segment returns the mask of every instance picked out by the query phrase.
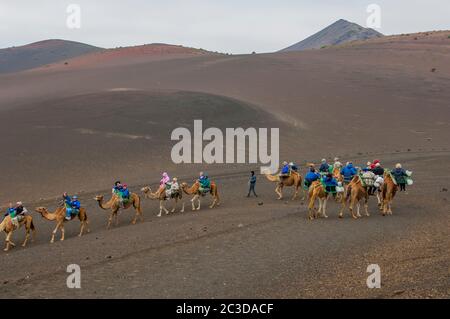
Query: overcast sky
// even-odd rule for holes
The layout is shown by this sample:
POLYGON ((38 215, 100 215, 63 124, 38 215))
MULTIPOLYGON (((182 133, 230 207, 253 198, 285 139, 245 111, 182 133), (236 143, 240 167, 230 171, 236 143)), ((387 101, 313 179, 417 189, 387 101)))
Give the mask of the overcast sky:
POLYGON ((21 45, 45 39, 56 38, 73 40, 108 48, 159 42, 163 43, 178 44, 215 51, 234 53, 267 52, 279 50, 299 41, 341 18, 366 26, 366 21, 369 14, 366 10, 369 4, 376 3, 381 7, 381 32, 385 34, 395 34, 434 30, 450 29, 450 0, 308 0, 140 0, 0 0, 0 48, 21 45), (66 10, 69 4, 78 4, 81 9, 81 29, 69 29, 66 25, 68 14, 66 10))

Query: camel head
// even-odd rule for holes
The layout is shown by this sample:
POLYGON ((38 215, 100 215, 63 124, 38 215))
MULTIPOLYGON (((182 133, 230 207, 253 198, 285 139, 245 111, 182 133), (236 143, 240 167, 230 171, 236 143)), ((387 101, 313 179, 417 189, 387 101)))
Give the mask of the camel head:
POLYGON ((148 187, 144 187, 140 190, 145 194, 147 194, 152 192, 150 187, 146 186, 148 187))
POLYGON ((181 188, 184 189, 188 187, 188 184, 184 182, 180 184, 181 188))
POLYGON ((38 207, 34 209, 36 210, 35 211, 41 215, 41 216, 49 212, 47 210, 45 207, 38 207))
POLYGON ((98 202, 102 202, 104 198, 104 196, 102 195, 98 195, 93 199, 98 202))

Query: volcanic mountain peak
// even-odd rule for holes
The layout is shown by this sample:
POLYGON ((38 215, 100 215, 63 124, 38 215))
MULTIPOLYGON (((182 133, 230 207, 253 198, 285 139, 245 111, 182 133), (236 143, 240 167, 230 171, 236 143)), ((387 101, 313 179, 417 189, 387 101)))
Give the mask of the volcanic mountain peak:
POLYGON ((22 46, 0 49, 0 74, 5 73, 16 72, 34 68, 45 65, 68 59, 89 53, 96 52, 103 50, 104 49, 78 42, 56 39, 50 39, 29 44, 22 46))
POLYGON ((344 19, 340 19, 324 29, 302 41, 280 51, 282 52, 301 51, 311 49, 319 49, 325 46, 337 45, 357 40, 363 40, 380 37, 384 35, 370 28, 365 28, 355 23, 350 22, 344 19))

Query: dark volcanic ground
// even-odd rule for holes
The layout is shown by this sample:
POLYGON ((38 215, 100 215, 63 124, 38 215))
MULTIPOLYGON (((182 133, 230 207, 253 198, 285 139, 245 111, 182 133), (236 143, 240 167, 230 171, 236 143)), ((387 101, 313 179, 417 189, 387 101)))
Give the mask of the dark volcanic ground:
MULTIPOLYGON (((132 213, 121 213, 119 227, 109 231, 105 229, 107 216, 94 204, 92 193, 81 196, 88 209, 91 227, 91 233, 82 238, 76 237, 79 225, 73 221, 67 227, 67 240, 62 243, 49 244, 52 223, 46 222, 34 214, 38 231, 37 241, 25 249, 19 248, 2 255, 2 264, 7 270, 21 264, 21 271, 3 272, 0 280, 3 284, 1 296, 59 298, 74 297, 93 298, 97 297, 130 298, 225 298, 384 297, 449 297, 448 193, 440 191, 444 184, 436 181, 425 167, 434 167, 450 158, 449 152, 389 155, 391 161, 407 159, 416 173, 417 185, 395 199, 393 217, 382 217, 377 211, 374 197, 369 205, 372 216, 353 221, 347 214, 344 220, 337 219, 338 207, 334 202, 328 205, 329 220, 306 221, 306 207, 299 202, 277 201, 273 192, 273 185, 261 177, 258 183, 259 199, 245 199, 246 179, 244 174, 224 175, 213 178, 220 186, 223 206, 213 210, 204 207, 201 212, 190 212, 188 203, 186 212, 157 218, 157 203, 146 201, 144 205, 145 222, 134 226, 130 225, 132 213), (82 271, 82 290, 71 290, 66 287, 66 266, 73 263, 80 264, 82 271), (382 290, 368 290, 365 284, 367 265, 378 263, 382 271, 382 290)), ((47 204, 55 208, 55 202, 47 204)))

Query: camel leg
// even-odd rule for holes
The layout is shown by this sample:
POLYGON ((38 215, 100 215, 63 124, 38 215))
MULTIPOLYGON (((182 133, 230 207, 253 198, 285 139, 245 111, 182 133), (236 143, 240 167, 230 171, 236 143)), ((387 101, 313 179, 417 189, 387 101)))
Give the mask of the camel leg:
POLYGON ((324 198, 323 201, 323 208, 322 206, 323 214, 324 218, 329 218, 326 213, 326 209, 328 200, 328 196, 324 198))
POLYGON ((341 208, 339 213, 339 217, 341 220, 344 216, 344 211, 346 207, 347 201, 347 200, 343 195, 342 200, 341 208))
POLYGON ((214 195, 213 197, 213 201, 210 207, 208 208, 212 208, 211 209, 215 207, 217 203, 218 199, 217 196, 214 195))
POLYGON ((185 204, 186 203, 182 202, 182 208, 180 212, 180 213, 184 213, 185 209, 185 204))
POLYGON ((197 195, 193 195, 195 196, 191 199, 192 206, 192 210, 195 211, 196 210, 195 205, 195 201, 197 197, 197 195))
POLYGON ((323 206, 323 202, 321 198, 318 198, 319 206, 317 212, 316 210, 316 214, 315 218, 317 219, 321 217, 322 213, 323 206))
POLYGON ((161 201, 162 207, 164 211, 166 214, 167 216, 169 213, 169 212, 166 208, 164 202, 165 201, 161 201))
POLYGON ((176 198, 173 199, 174 203, 173 208, 172 207, 171 213, 175 213, 176 211, 177 206, 178 202, 178 199, 176 198))
POLYGON ((162 215, 162 204, 160 200, 160 204, 159 207, 160 205, 159 209, 160 207, 159 214, 157 216, 157 217, 161 217, 162 215))
POLYGON ((391 206, 392 202, 392 200, 389 200, 388 203, 388 214, 391 215, 393 214, 391 206))
POLYGON ((119 219, 118 210, 115 214, 115 226, 117 227, 119 224, 119 219))
POLYGON ((386 197, 383 201, 383 216, 386 216, 388 212, 389 199, 387 198, 386 197))
POLYGON ((368 210, 368 198, 366 198, 364 204, 365 212, 367 217, 370 217, 370 214, 368 210))
POLYGON ((26 245, 29 239, 30 235, 30 228, 26 227, 26 234, 24 242, 23 241, 22 247, 26 247, 26 245))
POLYGON ((162 215, 162 211, 165 211, 166 214, 168 214, 168 210, 165 208, 164 204, 164 200, 160 200, 160 210, 158 215, 157 216, 157 217, 161 217, 162 215))
POLYGON ((60 228, 61 232, 61 237, 60 241, 64 241, 65 239, 65 232, 64 223, 62 223, 60 228))
POLYGON ((114 215, 114 211, 112 211, 108 220, 107 228, 108 230, 112 227, 111 226, 113 219, 114 215))
POLYGON ((314 207, 315 199, 314 195, 310 197, 308 208, 308 216, 309 220, 313 220, 314 218, 314 207))
POLYGON ((355 203, 353 199, 350 202, 349 208, 351 215, 353 219, 357 219, 358 218, 357 215, 354 214, 354 207, 355 203))
POLYGON ((359 200, 356 204, 357 210, 357 217, 360 218, 362 217, 360 213, 360 207, 361 205, 359 200))
POLYGON ((196 209, 198 212, 201 208, 201 198, 199 195, 197 199, 198 201, 198 207, 196 209))
POLYGON ((61 222, 57 222, 57 224, 54 230, 53 230, 51 239, 50 243, 54 243, 55 239, 55 236, 61 224, 61 222))
POLYGON ((5 251, 9 251, 10 247, 12 246, 14 247, 15 245, 11 240, 12 235, 13 231, 10 231, 7 235, 5 240, 6 246, 4 250, 5 251))
POLYGON ((292 196, 292 201, 296 200, 299 194, 299 189, 297 185, 295 188, 295 189, 293 197, 292 196))
POLYGON ((279 196, 278 200, 282 200, 283 199, 282 190, 282 186, 280 185, 278 185, 275 190, 276 194, 279 196))
POLYGON ((80 232, 78 236, 79 237, 81 237, 83 234, 85 226, 84 221, 81 221, 80 224, 80 232))

